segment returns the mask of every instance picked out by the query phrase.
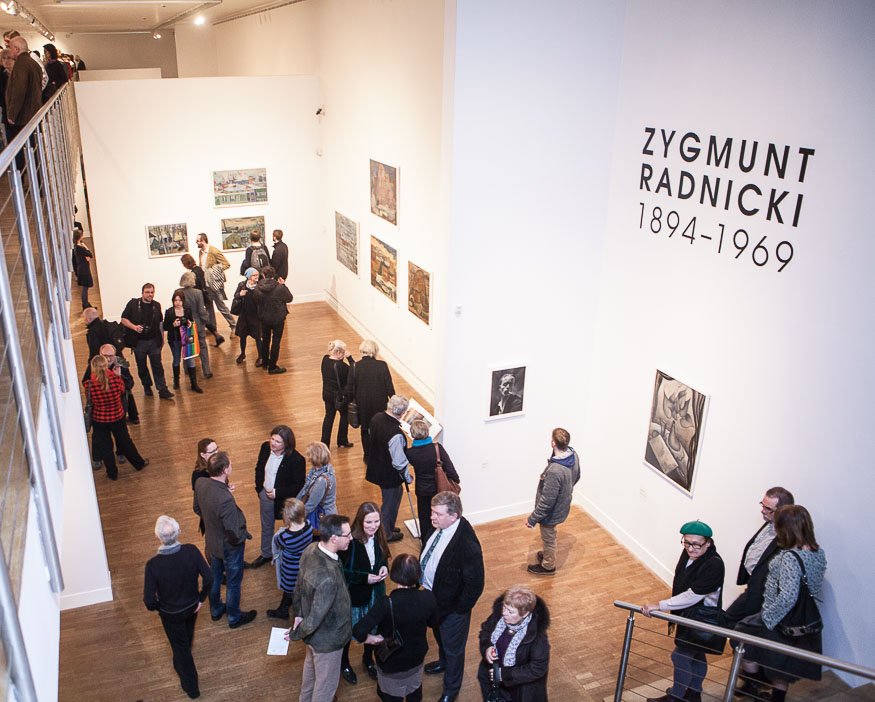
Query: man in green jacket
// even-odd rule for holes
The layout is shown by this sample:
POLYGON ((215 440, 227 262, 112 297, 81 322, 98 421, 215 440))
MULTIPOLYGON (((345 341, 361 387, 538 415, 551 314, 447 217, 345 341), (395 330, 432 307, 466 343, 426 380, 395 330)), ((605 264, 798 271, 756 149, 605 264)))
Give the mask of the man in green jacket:
POLYGON ((538 563, 527 566, 528 572, 538 575, 551 575, 555 574, 556 527, 567 519, 570 509, 573 488, 580 478, 580 467, 577 454, 570 446, 570 433, 562 428, 555 428, 552 434, 552 454, 540 478, 536 494, 535 509, 525 522, 528 529, 539 525, 544 550, 538 552, 538 563))
POLYGON ((349 518, 341 515, 324 515, 320 523, 320 541, 307 547, 301 556, 299 577, 293 596, 293 606, 296 616, 288 636, 291 640, 304 640, 306 649, 300 696, 300 702, 332 702, 339 682, 343 648, 352 637, 351 618, 351 601, 337 552, 347 550, 352 537, 349 518))

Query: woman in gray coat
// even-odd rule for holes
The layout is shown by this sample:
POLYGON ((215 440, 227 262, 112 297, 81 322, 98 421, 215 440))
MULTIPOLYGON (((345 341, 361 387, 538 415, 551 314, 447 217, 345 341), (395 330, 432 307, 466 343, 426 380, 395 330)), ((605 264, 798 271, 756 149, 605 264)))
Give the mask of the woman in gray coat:
POLYGON ((206 340, 207 325, 209 321, 208 313, 205 307, 203 293, 195 287, 196 279, 195 274, 191 271, 187 271, 180 277, 180 285, 185 299, 185 303, 191 312, 193 321, 197 326, 197 333, 200 349, 200 357, 203 374, 205 378, 212 378, 209 356, 209 352, 206 340))

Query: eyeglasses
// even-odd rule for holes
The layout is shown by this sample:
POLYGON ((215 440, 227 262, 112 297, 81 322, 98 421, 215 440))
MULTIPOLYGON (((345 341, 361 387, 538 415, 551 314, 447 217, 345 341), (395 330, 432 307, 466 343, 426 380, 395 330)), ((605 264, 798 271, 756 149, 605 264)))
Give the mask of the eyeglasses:
POLYGON ((760 503, 759 503, 762 508, 762 509, 771 514, 775 513, 777 508, 772 508, 768 506, 761 501, 760 503))
POLYGON ((350 532, 348 533, 339 535, 339 538, 352 538, 352 533, 350 532))
POLYGON ((688 548, 694 550, 700 550, 705 546, 707 542, 692 542, 682 538, 681 542, 684 548, 688 548))

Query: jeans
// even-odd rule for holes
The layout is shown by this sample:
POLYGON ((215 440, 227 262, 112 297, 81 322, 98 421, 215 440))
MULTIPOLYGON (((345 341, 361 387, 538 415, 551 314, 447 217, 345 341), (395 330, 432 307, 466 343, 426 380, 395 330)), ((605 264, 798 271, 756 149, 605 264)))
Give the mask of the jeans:
MULTIPOLYGON (((171 345, 170 347, 172 355, 172 363, 173 367, 179 367, 182 360, 182 347, 178 345, 171 345)), ((183 361, 185 368, 195 368, 195 362, 194 358, 188 358, 183 361)))
POLYGON ((167 386, 161 359, 162 339, 158 337, 153 339, 139 340, 134 348, 134 356, 136 361, 139 379, 144 388, 152 388, 154 375, 154 384, 161 390, 166 390, 167 386), (151 377, 147 363, 151 365, 152 372, 151 377))
POLYGON ((192 654, 192 648, 197 617, 196 604, 182 612, 174 614, 159 612, 162 624, 171 646, 173 657, 173 667, 179 677, 182 688, 187 694, 199 693, 198 676, 192 654))
POLYGON ((707 665, 706 656, 704 651, 677 644, 671 655, 671 659, 674 667, 673 685, 669 692, 676 697, 683 699, 688 689, 697 692, 702 692, 702 684, 707 672, 707 665))
POLYGON ((402 492, 403 488, 401 485, 391 488, 381 488, 382 503, 381 508, 381 522, 387 538, 392 535, 398 514, 402 497, 402 492))
POLYGON ((433 630, 434 635, 439 647, 439 660, 445 664, 446 669, 444 675, 443 694, 453 697, 457 695, 461 687, 464 673, 465 650, 470 625, 471 611, 464 614, 450 613, 442 620, 438 628, 433 630))
POLYGON ((238 546, 232 546, 225 542, 223 549, 223 558, 210 557, 213 582, 209 595, 211 613, 212 617, 220 617, 223 611, 227 612, 229 624, 235 624, 241 618, 240 604, 241 588, 243 575, 244 553, 245 543, 238 546), (227 576, 226 595, 226 605, 223 606, 221 598, 221 589, 223 573, 227 576))
POLYGON ((276 368, 279 354, 280 346, 284 331, 285 319, 275 324, 262 323, 262 349, 265 366, 270 370, 276 368))
POLYGON ((334 423, 335 414, 339 413, 340 417, 337 438, 338 445, 344 444, 348 444, 348 418, 346 408, 340 410, 336 409, 334 401, 331 401, 325 401, 325 415, 323 420, 321 440, 326 446, 330 447, 331 443, 330 439, 334 423))

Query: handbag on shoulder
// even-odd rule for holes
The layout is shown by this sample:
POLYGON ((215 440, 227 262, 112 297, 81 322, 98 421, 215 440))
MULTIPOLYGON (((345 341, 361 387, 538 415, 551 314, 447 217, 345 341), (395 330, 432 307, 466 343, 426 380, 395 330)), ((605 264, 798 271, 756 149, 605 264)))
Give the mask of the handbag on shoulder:
POLYGON ((350 400, 349 396, 346 394, 345 389, 341 385, 337 365, 336 362, 333 366, 334 373, 338 388, 334 402, 336 410, 341 411, 347 410, 350 400))
POLYGON ((375 647, 375 655, 380 663, 384 663, 403 646, 403 640, 395 626, 394 618, 394 614, 391 596, 387 596, 392 626, 392 636, 389 638, 384 638, 382 642, 375 647))
POLYGON ((821 632, 823 628, 823 623, 817 602, 811 593, 808 584, 807 575, 804 564, 800 556, 795 551, 790 551, 797 561, 801 570, 801 575, 799 591, 796 602, 793 607, 778 624, 776 628, 781 635, 790 638, 797 638, 821 632))
POLYGON ((86 403, 83 412, 83 416, 86 434, 92 429, 92 421, 93 403, 91 394, 90 383, 86 391, 86 403))
POLYGON ((460 484, 449 478, 443 468, 443 464, 440 455, 439 446, 436 442, 434 445, 436 456, 435 479, 438 492, 448 491, 458 495, 461 490, 460 484))
MULTIPOLYGON (((725 648, 727 637, 693 628, 678 625, 675 640, 692 647, 702 649, 709 654, 722 654, 725 648)), ((726 625, 724 612, 721 606, 712 607, 699 603, 678 614, 692 620, 714 626, 725 627, 726 625)))

